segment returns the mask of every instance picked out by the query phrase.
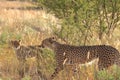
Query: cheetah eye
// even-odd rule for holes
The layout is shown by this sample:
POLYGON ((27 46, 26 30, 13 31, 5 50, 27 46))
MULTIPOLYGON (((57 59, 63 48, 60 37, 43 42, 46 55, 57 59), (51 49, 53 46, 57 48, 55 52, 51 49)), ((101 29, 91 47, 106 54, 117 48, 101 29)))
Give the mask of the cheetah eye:
POLYGON ((55 41, 55 37, 51 37, 49 40, 49 41, 51 44, 55 41))

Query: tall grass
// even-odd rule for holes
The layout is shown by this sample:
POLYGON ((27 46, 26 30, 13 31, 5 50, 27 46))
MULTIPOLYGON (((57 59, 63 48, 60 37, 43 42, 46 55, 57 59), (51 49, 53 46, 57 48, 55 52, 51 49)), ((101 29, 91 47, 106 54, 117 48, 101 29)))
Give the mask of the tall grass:
MULTIPOLYGON (((43 39, 52 35, 53 27, 59 27, 58 22, 61 22, 51 14, 48 14, 45 10, 41 10, 27 9, 29 7, 35 7, 36 5, 27 2, 11 1, 0 1, 0 78, 4 80, 16 80, 19 78, 18 71, 19 66, 18 65, 19 63, 17 59, 13 49, 8 44, 9 40, 17 39, 18 40, 22 40, 21 44, 24 45, 32 45, 41 44, 41 42, 43 39)), ((66 66, 64 70, 59 73, 55 80, 120 80, 120 69, 117 69, 116 66, 112 66, 108 71, 98 71, 95 69, 95 65, 91 65, 93 66, 84 67, 86 66, 81 67, 77 73, 72 73, 70 70, 69 66, 66 66)), ((42 59, 40 62, 41 68, 41 72, 47 76, 45 77, 49 77, 54 71, 55 67, 55 63, 54 54, 52 51, 45 49, 44 49, 42 54, 41 52, 42 58, 42 59)), ((106 36, 105 35, 103 39, 102 42, 98 39, 96 34, 94 34, 94 36, 90 43, 91 45, 94 44, 99 44, 103 43, 105 44, 109 44, 115 47, 120 50, 120 35, 118 34, 120 30, 119 28, 115 30, 113 34, 114 37, 110 40, 106 38, 106 36), (96 39, 98 40, 96 43, 96 39)), ((35 70, 35 59, 28 59, 27 63, 29 64, 29 69, 32 70, 30 71, 35 70)), ((22 79, 25 80, 29 80, 32 78, 28 75, 27 75, 22 79)))

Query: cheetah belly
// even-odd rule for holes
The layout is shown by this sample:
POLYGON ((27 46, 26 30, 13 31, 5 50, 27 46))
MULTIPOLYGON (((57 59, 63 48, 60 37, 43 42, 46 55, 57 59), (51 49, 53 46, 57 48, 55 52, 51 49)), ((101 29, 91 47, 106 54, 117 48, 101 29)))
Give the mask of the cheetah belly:
POLYGON ((92 60, 87 62, 87 60, 85 63, 75 62, 73 60, 73 62, 67 58, 66 58, 63 63, 63 65, 75 65, 84 66, 88 66, 93 64, 97 64, 99 60, 99 58, 96 58, 92 60))
POLYGON ((90 61, 83 64, 79 64, 79 66, 88 66, 94 64, 98 64, 99 58, 95 58, 97 59, 94 59, 90 61))

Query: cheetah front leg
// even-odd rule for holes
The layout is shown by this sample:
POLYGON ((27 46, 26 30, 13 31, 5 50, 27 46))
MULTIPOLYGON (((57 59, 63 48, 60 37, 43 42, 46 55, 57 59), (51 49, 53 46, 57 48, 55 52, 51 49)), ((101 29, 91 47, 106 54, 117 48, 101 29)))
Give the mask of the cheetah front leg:
POLYGON ((25 67, 25 61, 24 60, 20 62, 19 65, 19 70, 18 68, 19 75, 21 79, 25 76, 25 69, 26 65, 25 67))
POLYGON ((60 67, 59 65, 58 68, 57 66, 53 74, 51 75, 50 80, 53 80, 62 69, 63 71, 63 66, 60 67))

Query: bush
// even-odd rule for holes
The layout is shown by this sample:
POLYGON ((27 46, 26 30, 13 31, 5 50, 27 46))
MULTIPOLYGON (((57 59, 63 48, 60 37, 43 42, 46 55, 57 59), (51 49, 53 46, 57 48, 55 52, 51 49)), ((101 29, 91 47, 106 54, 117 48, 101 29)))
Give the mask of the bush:
POLYGON ((62 38, 66 38, 66 40, 70 43, 79 44, 73 42, 79 42, 81 44, 87 44, 85 43, 92 39, 93 34, 99 35, 97 36, 99 37, 97 38, 102 39, 102 37, 105 33, 109 37, 117 26, 116 23, 118 23, 119 19, 118 20, 119 15, 117 15, 119 10, 119 5, 120 1, 118 0, 110 0, 112 1, 106 0, 101 0, 103 1, 97 0, 63 0, 39 0, 40 3, 44 5, 44 7, 46 7, 49 12, 51 12, 57 16, 55 17, 57 17, 62 20, 62 26, 60 31, 57 31, 54 33, 58 34, 56 35, 62 38), (71 38, 72 36, 72 40, 71 38), (77 36, 79 37, 76 37, 77 36))

